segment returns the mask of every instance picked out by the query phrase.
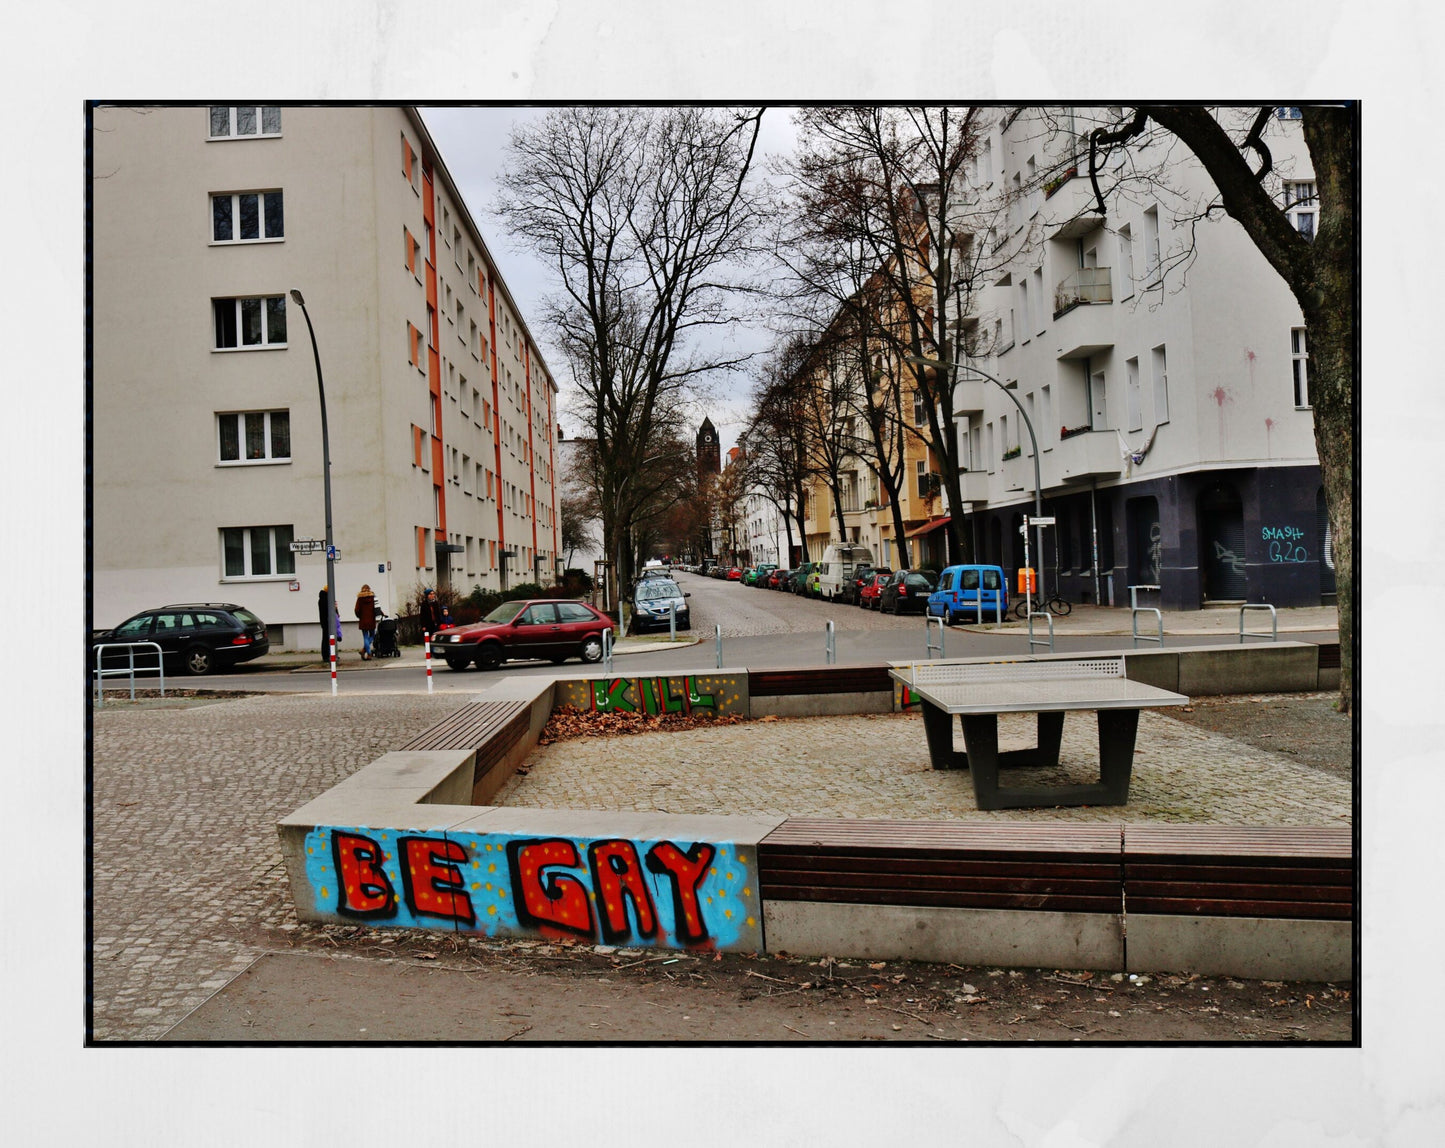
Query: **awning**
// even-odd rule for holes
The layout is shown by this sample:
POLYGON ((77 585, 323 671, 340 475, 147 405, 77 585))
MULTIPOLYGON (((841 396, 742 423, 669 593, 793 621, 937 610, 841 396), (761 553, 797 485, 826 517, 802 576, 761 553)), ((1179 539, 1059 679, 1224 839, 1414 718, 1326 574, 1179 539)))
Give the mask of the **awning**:
POLYGON ((921 526, 906 532, 905 537, 911 538, 930 533, 948 524, 951 519, 951 515, 943 515, 930 520, 921 526))

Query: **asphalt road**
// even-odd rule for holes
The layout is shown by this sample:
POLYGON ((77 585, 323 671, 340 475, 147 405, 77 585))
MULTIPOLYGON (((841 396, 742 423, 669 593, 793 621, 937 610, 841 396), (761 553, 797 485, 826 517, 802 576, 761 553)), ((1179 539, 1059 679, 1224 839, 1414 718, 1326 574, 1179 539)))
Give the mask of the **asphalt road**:
MULTIPOLYGON (((696 645, 617 656, 615 666, 645 668, 649 672, 687 672, 717 667, 715 627, 721 626, 725 668, 783 668, 826 664, 826 623, 833 620, 837 664, 866 664, 927 657, 926 624, 919 615, 891 616, 838 602, 827 602, 689 574, 676 575, 689 598, 693 621, 688 636, 698 640, 696 645)), ((230 674, 168 679, 168 686, 274 692, 329 692, 329 676, 318 667, 300 672, 243 664, 230 674)), ((338 673, 338 693, 428 690, 425 671, 409 658, 401 664, 378 663, 338 673)), ((974 657, 1028 654, 1028 637, 1022 627, 1000 632, 979 632, 962 626, 945 628, 945 657, 974 657)), ((456 673, 434 659, 431 692, 477 693, 489 687, 498 675, 473 668, 456 673)), ((1056 652, 1130 649, 1134 646, 1130 635, 1060 635, 1056 639, 1056 652)), ((507 675, 589 674, 597 670, 573 659, 559 668, 547 662, 506 662, 507 675)), ((1170 645, 1238 644, 1234 631, 1165 638, 1170 645)), ((1333 630, 1287 634, 1292 641, 1336 642, 1333 630)), ((651 635, 664 642, 665 630, 651 635)))

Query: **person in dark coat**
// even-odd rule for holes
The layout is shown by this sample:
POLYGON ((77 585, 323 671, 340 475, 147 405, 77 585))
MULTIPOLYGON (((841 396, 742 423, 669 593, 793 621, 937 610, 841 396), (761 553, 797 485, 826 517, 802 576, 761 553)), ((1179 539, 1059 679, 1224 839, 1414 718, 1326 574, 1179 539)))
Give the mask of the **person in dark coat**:
POLYGON ((424 597, 420 605, 420 614, 421 624, 424 635, 434 635, 441 629, 441 604, 432 588, 428 587, 424 593, 424 597))
POLYGON ((327 615, 328 586, 323 586, 318 596, 318 612, 320 639, 320 657, 323 664, 329 664, 328 649, 328 637, 329 631, 327 615))
POLYGON ((362 660, 371 660, 373 639, 377 621, 376 599, 368 584, 363 584, 357 597, 354 609, 363 641, 362 660))

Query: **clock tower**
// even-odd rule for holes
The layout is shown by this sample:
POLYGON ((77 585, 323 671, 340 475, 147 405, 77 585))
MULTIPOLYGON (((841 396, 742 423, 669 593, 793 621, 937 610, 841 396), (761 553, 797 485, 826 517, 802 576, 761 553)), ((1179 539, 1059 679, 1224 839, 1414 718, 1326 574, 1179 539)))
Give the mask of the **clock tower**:
POLYGON ((721 452, 717 432, 710 420, 706 416, 696 435, 696 455, 699 476, 717 474, 721 472, 721 452))

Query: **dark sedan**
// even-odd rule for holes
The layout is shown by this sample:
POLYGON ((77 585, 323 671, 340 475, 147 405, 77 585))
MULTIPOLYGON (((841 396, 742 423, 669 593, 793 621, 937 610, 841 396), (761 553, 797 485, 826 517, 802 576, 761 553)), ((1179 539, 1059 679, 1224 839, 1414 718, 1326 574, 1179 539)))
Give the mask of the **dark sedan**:
MULTIPOLYGON (((187 674, 202 675, 259 657, 269 652, 269 642, 265 625, 259 617, 242 606, 228 603, 174 604, 136 614, 112 629, 92 633, 92 663, 97 645, 109 646, 100 654, 105 670, 129 667, 132 653, 122 647, 131 643, 154 643, 159 646, 166 664, 178 664, 187 674)), ((148 645, 134 648, 134 663, 137 669, 155 669, 155 653, 148 645)))
POLYGON ((928 598, 936 587, 937 575, 931 571, 900 570, 891 575, 884 584, 879 594, 879 608, 881 612, 899 614, 915 612, 922 613, 926 610, 928 598))
POLYGON ((433 653, 442 657, 450 669, 459 671, 474 663, 483 670, 494 670, 507 660, 549 660, 558 665, 573 656, 588 664, 599 662, 603 653, 603 632, 614 629, 611 619, 585 603, 576 600, 534 599, 505 602, 475 624, 444 630, 432 640, 433 653))

